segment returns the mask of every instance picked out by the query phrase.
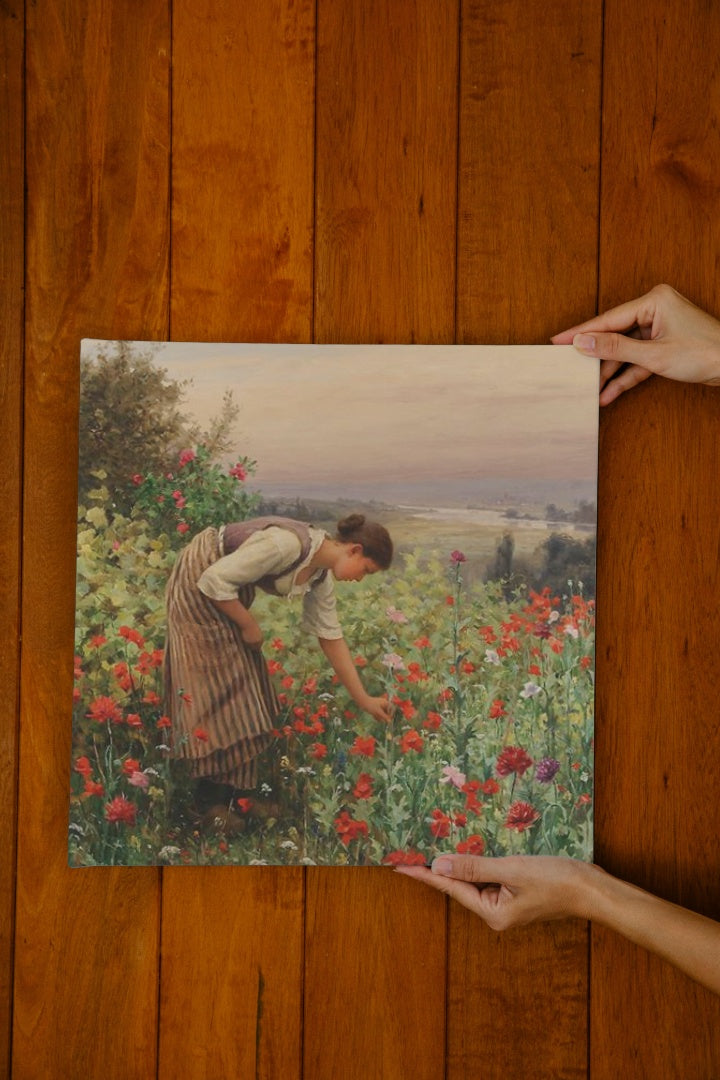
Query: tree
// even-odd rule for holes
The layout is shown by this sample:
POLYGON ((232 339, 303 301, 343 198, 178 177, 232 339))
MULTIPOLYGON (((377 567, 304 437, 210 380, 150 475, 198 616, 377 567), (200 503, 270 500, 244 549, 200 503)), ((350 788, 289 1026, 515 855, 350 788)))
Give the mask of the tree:
POLYGON ((131 482, 133 475, 162 474, 170 470, 182 449, 203 443, 211 460, 216 460, 230 448, 232 428, 238 413, 231 391, 226 391, 220 411, 211 421, 207 432, 203 432, 182 407, 188 384, 170 378, 166 370, 154 362, 161 346, 151 346, 139 351, 132 342, 110 342, 94 356, 81 358, 79 457, 79 501, 83 504, 89 491, 99 485, 95 472, 101 470, 112 504, 126 513, 134 500, 131 482))

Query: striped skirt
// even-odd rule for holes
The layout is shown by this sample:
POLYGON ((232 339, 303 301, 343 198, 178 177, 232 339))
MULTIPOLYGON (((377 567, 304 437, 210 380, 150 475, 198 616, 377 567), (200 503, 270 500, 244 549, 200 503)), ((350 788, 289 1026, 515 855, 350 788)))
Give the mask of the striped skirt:
MULTIPOLYGON (((173 727, 175 756, 187 760, 193 777, 204 777, 240 788, 251 788, 257 785, 257 757, 269 744, 279 707, 261 650, 250 649, 244 644, 239 627, 220 612, 197 587, 199 576, 220 556, 217 529, 208 528, 196 536, 180 554, 169 579, 166 593, 167 615, 167 638, 165 654, 165 703, 173 727)), ((256 589, 249 584, 238 591, 238 599, 248 608, 252 603, 256 589)))

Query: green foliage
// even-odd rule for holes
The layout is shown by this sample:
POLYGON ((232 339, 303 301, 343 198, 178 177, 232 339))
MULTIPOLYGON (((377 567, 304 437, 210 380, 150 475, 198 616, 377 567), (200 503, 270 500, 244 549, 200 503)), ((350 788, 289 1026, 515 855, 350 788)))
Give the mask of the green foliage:
POLYGON ((593 604, 577 594, 563 601, 546 591, 504 599, 498 583, 467 585, 461 564, 408 554, 395 571, 339 588, 338 604, 347 640, 364 683, 371 693, 387 692, 396 709, 389 726, 359 711, 329 670, 316 642, 302 633, 300 607, 274 597, 259 596, 254 610, 266 634, 268 663, 282 701, 275 740, 262 759, 259 791, 238 809, 245 832, 235 836, 200 830, 192 815, 189 784, 181 762, 170 759, 172 734, 163 715, 160 663, 164 636, 163 589, 174 555, 168 535, 157 535, 140 517, 107 516, 99 488, 94 505, 83 511, 79 535, 78 616, 70 857, 73 863, 332 863, 369 864, 413 858, 424 861, 442 850, 555 852, 590 857, 593 676, 593 604), (503 772, 502 757, 510 746, 522 764, 503 772), (543 759, 557 761, 556 776, 541 780, 543 759))
POLYGON ((212 461, 212 452, 203 444, 195 450, 185 449, 178 457, 171 472, 133 476, 135 500, 131 512, 132 518, 146 521, 153 534, 165 536, 173 548, 179 548, 193 535, 208 526, 243 520, 255 513, 259 502, 259 496, 249 493, 244 486, 245 481, 255 468, 255 463, 244 456, 228 471, 212 461))
POLYGON ((231 431, 239 413, 231 391, 226 391, 219 414, 211 420, 207 431, 203 432, 181 406, 190 384, 169 378, 166 370, 155 362, 161 346, 150 346, 141 352, 132 343, 119 341, 110 344, 95 356, 81 358, 79 453, 79 501, 84 502, 95 483, 94 474, 103 471, 110 499, 116 508, 127 514, 136 497, 129 479, 134 475, 155 474, 161 475, 170 471, 183 448, 200 444, 204 446, 210 460, 218 461, 231 446, 231 431))

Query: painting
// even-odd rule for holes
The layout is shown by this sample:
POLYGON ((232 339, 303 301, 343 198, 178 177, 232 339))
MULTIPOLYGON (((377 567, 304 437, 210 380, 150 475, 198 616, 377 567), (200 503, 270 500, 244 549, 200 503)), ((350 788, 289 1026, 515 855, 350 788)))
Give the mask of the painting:
POLYGON ((441 852, 562 854, 589 860, 592 855, 595 573, 598 370, 569 346, 275 345, 84 340, 81 355, 75 669, 69 836, 69 865, 424 865, 441 852))

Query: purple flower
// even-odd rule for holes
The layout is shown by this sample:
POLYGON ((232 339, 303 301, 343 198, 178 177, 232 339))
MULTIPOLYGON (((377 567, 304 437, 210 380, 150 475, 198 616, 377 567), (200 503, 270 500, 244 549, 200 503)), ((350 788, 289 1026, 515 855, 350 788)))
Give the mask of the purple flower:
POLYGON ((536 780, 542 783, 548 783, 554 778, 560 767, 559 762, 552 758, 544 758, 536 765, 535 776, 536 780))
POLYGON ((457 549, 451 552, 450 557, 451 562, 458 564, 466 561, 466 557, 463 552, 462 552, 457 549))

